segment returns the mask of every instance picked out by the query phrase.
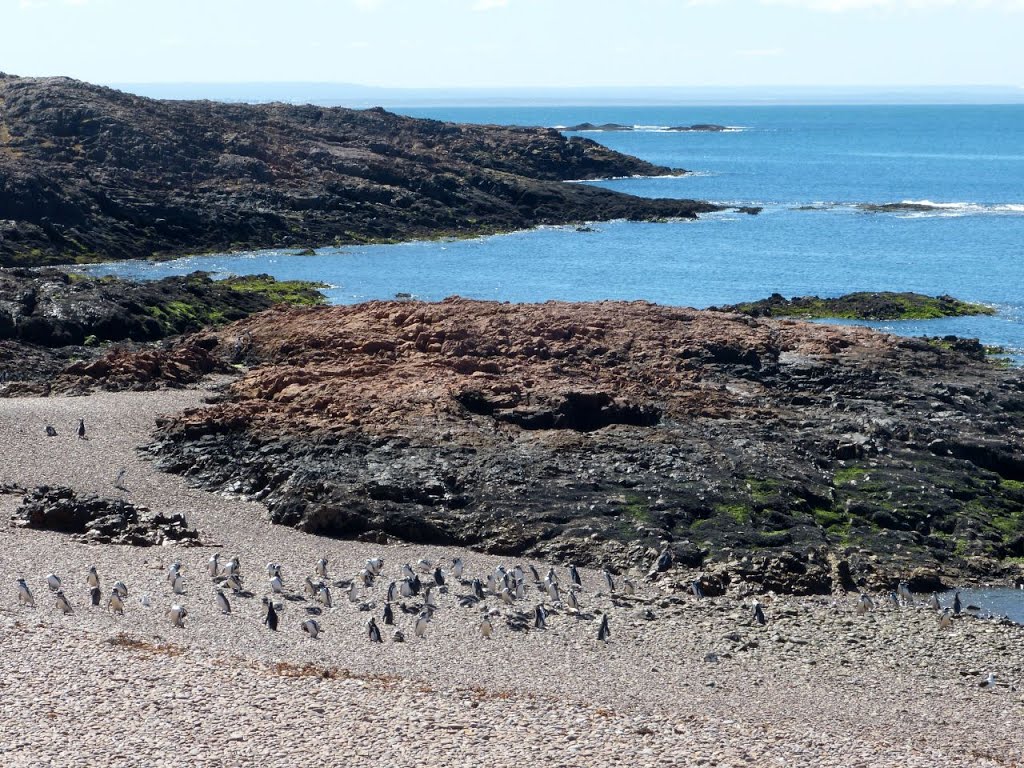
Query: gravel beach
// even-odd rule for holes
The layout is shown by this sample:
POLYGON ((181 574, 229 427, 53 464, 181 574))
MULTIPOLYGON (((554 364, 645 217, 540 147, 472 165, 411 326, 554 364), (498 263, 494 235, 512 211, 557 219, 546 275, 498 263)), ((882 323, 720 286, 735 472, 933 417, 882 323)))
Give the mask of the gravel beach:
MULTIPOLYGON (((188 488, 187 478, 159 473, 135 449, 148 441, 155 415, 202 405, 207 390, 105 393, 79 398, 0 399, 0 483, 66 485, 78 491, 120 497, 162 513, 184 513, 204 546, 135 547, 82 544, 66 534, 16 528, 8 520, 22 498, 17 494, 0 495, 0 632, 5 650, 0 656, 0 758, 6 766, 65 765, 342 765, 361 757, 381 765, 553 765, 1005 766, 1024 765, 1024 627, 962 617, 941 631, 935 612, 923 606, 897 608, 878 597, 875 610, 858 616, 855 596, 803 598, 762 595, 767 625, 753 621, 750 599, 729 596, 699 600, 633 573, 636 595, 609 594, 600 573, 581 569, 580 614, 553 606, 545 630, 532 629, 532 609, 544 599, 527 575, 527 596, 509 607, 490 594, 480 606, 459 604, 473 590, 450 576, 423 639, 412 632, 416 615, 395 608, 396 628, 382 625, 384 595, 403 564, 429 558, 449 572, 453 557, 462 557, 470 579, 519 562, 457 549, 384 545, 328 539, 270 524, 264 506, 188 488), (383 574, 352 603, 344 587, 333 587, 335 605, 315 617, 324 632, 313 641, 299 629, 314 604, 303 596, 302 583, 320 557, 328 558, 329 582, 353 579, 371 556, 384 558, 383 574), (206 562, 217 551, 224 561, 237 554, 250 598, 230 595, 232 614, 221 615, 206 562), (104 599, 116 579, 129 587, 123 616, 89 604, 86 571, 93 564, 100 575, 104 599), (263 625, 267 562, 280 562, 287 594, 274 597, 281 607, 278 633, 263 625), (74 612, 61 614, 44 579, 51 572, 59 575, 74 612), (186 593, 173 595, 164 575, 174 560, 181 561, 186 593), (173 628, 164 613, 175 602, 188 609, 183 628, 173 628), (19 606, 15 580, 25 577, 37 607, 19 606), (494 636, 485 640, 477 629, 485 609, 493 612, 494 636), (381 627, 384 643, 370 643, 365 625, 372 615, 381 627), (515 630, 507 621, 514 611, 528 615, 530 628, 515 630), (601 616, 608 616, 611 640, 596 640, 601 616), (87 440, 75 436, 79 417, 87 424, 87 440), (406 642, 391 640, 398 627, 406 642), (982 687, 991 672, 997 685, 982 687)), ((557 566, 564 592, 570 578, 557 566)))

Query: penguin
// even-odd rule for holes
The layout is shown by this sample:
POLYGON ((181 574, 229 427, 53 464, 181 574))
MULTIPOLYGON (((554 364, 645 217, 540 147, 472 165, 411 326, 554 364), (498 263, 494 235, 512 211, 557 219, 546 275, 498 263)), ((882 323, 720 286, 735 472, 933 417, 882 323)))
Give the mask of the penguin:
POLYGON ((347 589, 347 594, 349 601, 354 603, 359 602, 360 596, 358 586, 358 582, 355 580, 353 580, 350 585, 348 591, 347 589))
POLYGON ((177 628, 184 628, 184 620, 188 613, 185 608, 177 604, 173 604, 169 610, 165 612, 165 616, 170 622, 172 627, 177 628))
POLYGON ((101 592, 99 586, 91 586, 90 589, 90 602, 92 606, 99 606, 101 599, 101 592))
POLYGON ((907 606, 913 606, 914 604, 913 596, 906 581, 900 581, 897 588, 897 595, 902 603, 907 606))
POLYGON ((393 642, 397 643, 401 643, 405 641, 404 635, 401 631, 396 629, 393 634, 393 642))
POLYGON ((546 613, 542 605, 538 604, 535 609, 534 614, 534 627, 537 629, 546 629, 546 613))
POLYGON ((209 576, 214 579, 218 577, 220 572, 219 563, 219 553, 215 553, 209 558, 207 571, 209 576))
POLYGON ((86 428, 84 423, 84 419, 80 418, 78 427, 77 431, 77 435, 79 439, 86 439, 86 428))
POLYGON ((950 614, 950 609, 946 607, 942 612, 939 619, 939 626, 940 630, 947 630, 952 629, 952 620, 950 614))
POLYGON ((557 574, 552 566, 550 567, 546 576, 546 581, 557 585, 559 581, 557 574))
POLYGON ((414 629, 414 633, 418 638, 426 638, 427 627, 429 620, 427 614, 423 613, 418 616, 415 622, 414 629))
POLYGON ((333 600, 330 588, 323 584, 317 592, 317 601, 319 602, 327 608, 333 608, 333 600))
POLYGON ((599 627, 598 636, 597 635, 599 641, 607 642, 610 637, 610 632, 607 614, 604 614, 599 627))
POLYGON ((225 566, 223 575, 227 577, 234 576, 238 576, 240 572, 240 559, 236 556, 231 558, 225 566))
POLYGON ((26 605, 30 607, 35 607, 35 603, 34 598, 24 578, 17 578, 18 592, 18 600, 19 604, 26 605))
POLYGON ((177 574, 172 584, 172 589, 174 594, 179 595, 185 594, 185 587, 184 578, 179 574, 177 574))
POLYGON ((401 571, 403 576, 407 580, 411 580, 415 574, 412 568, 409 563, 405 563, 402 567, 401 571))
POLYGON ((268 578, 281 577, 281 564, 273 562, 269 562, 266 566, 266 571, 268 578))
POLYGON ((321 628, 318 622, 314 619, 311 618, 304 621, 301 626, 303 632, 311 639, 315 640, 321 632, 321 628))
POLYGON ((114 584, 112 588, 113 590, 122 600, 128 597, 128 589, 123 581, 118 580, 114 584))
POLYGON ((55 594, 56 607, 66 615, 72 613, 72 607, 62 591, 58 589, 55 594))
POLYGON ((402 597, 412 597, 414 594, 414 590, 410 579, 403 579, 400 585, 400 593, 402 597))
POLYGON ((227 597, 221 588, 216 591, 216 599, 217 605, 222 614, 228 615, 231 614, 231 607, 227 597))
POLYGON ((50 437, 56 437, 58 434, 54 427, 48 424, 45 428, 45 434, 50 437))
POLYGON ((570 590, 567 594, 566 602, 570 610, 576 613, 580 613, 580 606, 575 591, 570 590))
POLYGON ((127 472, 127 468, 123 466, 119 470, 115 478, 111 483, 113 487, 123 491, 128 491, 124 484, 124 479, 127 472))
POLYGON ((389 584, 386 601, 389 602, 395 602, 399 595, 399 589, 397 583, 394 581, 389 584))
POLYGON ((488 574, 486 578, 487 582, 487 590, 490 594, 495 595, 498 593, 497 580, 494 574, 488 574))
POLYGON ((659 555, 652 570, 657 573, 664 573, 672 564, 673 560, 673 556, 670 548, 666 546, 659 555))
POLYGON ((940 602, 937 593, 933 592, 929 599, 928 605, 932 610, 937 611, 941 610, 940 602))
MULTIPOLYGON (((328 560, 322 557, 317 562, 315 566, 315 573, 319 578, 328 579, 327 570, 328 564, 328 560)), ((369 561, 367 561, 367 565, 369 565, 369 561)))
POLYGON ((699 580, 695 580, 691 582, 690 590, 693 595, 699 600, 704 598, 705 594, 702 586, 699 580))
POLYGON ((382 571, 384 564, 384 560, 380 558, 371 558, 366 561, 365 566, 375 577, 379 576, 382 571))
POLYGON ((612 573, 609 570, 605 569, 602 572, 603 579, 609 591, 613 593, 616 588, 614 577, 612 573))
POLYGON ((306 576, 304 582, 303 589, 306 596, 310 598, 314 598, 318 590, 318 587, 309 576, 306 576))
POLYGON ((364 587, 372 588, 374 584, 374 576, 370 571, 364 568, 358 575, 360 581, 364 587))
POLYGON ((150 598, 147 594, 143 594, 140 598, 140 604, 146 607, 151 607, 151 602, 150 598))
POLYGON ((95 566, 90 566, 87 572, 87 576, 86 580, 89 587, 93 588, 97 588, 100 586, 98 574, 95 566))
POLYGON ((431 611, 436 610, 438 606, 434 595, 434 591, 432 587, 428 587, 425 593, 425 598, 424 602, 426 607, 431 611))
POLYGON ((445 583, 445 579, 442 571, 439 566, 435 568, 433 576, 434 582, 436 586, 443 586, 445 583))
POLYGON ((874 608, 874 604, 871 598, 865 593, 861 593, 857 604, 856 613, 859 615, 865 615, 870 610, 874 608))
POLYGON ((173 586, 174 583, 180 574, 181 569, 181 565, 180 561, 174 561, 169 567, 166 576, 166 580, 168 584, 173 586))
POLYGON ((958 616, 962 610, 962 605, 959 591, 954 594, 953 608, 953 612, 954 616, 958 616))
POLYGON ((123 615, 124 609, 123 599, 116 589, 112 590, 107 602, 107 609, 111 611, 111 613, 118 615, 123 615))
POLYGON ((422 584, 419 576, 414 574, 412 578, 409 581, 411 587, 413 591, 413 596, 416 596, 420 594, 422 588, 422 584))
POLYGON ((571 563, 568 567, 570 579, 572 583, 578 586, 582 586, 581 578, 575 565, 571 563))
POLYGON ((514 568, 512 574, 513 578, 516 584, 521 584, 524 580, 525 574, 522 566, 517 564, 514 568))
POLYGON ((62 581, 56 574, 50 573, 46 578, 46 582, 51 591, 56 592, 61 589, 62 581))
POLYGON ((486 639, 491 638, 493 631, 493 626, 488 617, 485 616, 479 625, 479 629, 482 636, 486 639))
POLYGON ((242 592, 243 588, 240 576, 236 573, 232 573, 224 579, 223 586, 231 589, 233 594, 238 594, 242 592))
POLYGON ((482 583, 478 578, 474 578, 472 584, 474 594, 478 600, 483 600, 485 597, 482 583))
POLYGON ((392 608, 390 603, 388 601, 384 606, 382 619, 385 625, 394 625, 394 617, 392 608))
POLYGON ((461 581, 462 577, 463 577, 464 565, 462 558, 457 557, 453 559, 452 572, 456 579, 461 581))
POLYGON ((270 588, 274 594, 281 594, 283 591, 283 582, 280 576, 275 574, 270 579, 270 588))
POLYGON ((422 558, 417 561, 417 567, 421 573, 428 574, 433 571, 434 566, 433 562, 428 559, 422 558))
POLYGON ((526 595, 524 581, 517 581, 515 588, 515 597, 520 600, 525 599, 526 595))
POLYGON ((528 566, 531 573, 532 578, 535 583, 540 583, 542 580, 539 573, 535 567, 531 564, 528 566))
POLYGON ((753 610, 753 615, 755 620, 758 624, 762 626, 766 624, 766 619, 760 602, 755 600, 753 610))
POLYGON ((370 642, 378 643, 382 643, 382 637, 379 629, 376 624, 375 619, 371 617, 367 623, 367 632, 370 642))
POLYGON ((997 685, 994 673, 990 671, 985 681, 979 683, 979 687, 990 689, 994 689, 997 685))
POLYGON ((633 581, 627 578, 623 578, 622 583, 622 589, 625 594, 630 596, 635 595, 636 589, 635 585, 633 581))
POLYGON ((278 615, 271 600, 266 600, 267 610, 264 620, 264 622, 270 631, 277 631, 278 625, 278 615))

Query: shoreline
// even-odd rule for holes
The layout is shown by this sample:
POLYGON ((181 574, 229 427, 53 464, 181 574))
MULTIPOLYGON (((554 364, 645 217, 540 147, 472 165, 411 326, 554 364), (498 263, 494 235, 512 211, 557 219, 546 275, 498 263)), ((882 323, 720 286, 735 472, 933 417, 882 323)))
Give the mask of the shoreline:
MULTIPOLYGON (((943 633, 931 611, 878 608, 865 616, 855 615, 854 598, 762 596, 769 624, 759 628, 750 617, 749 599, 698 599, 638 578, 637 597, 609 599, 598 572, 582 568, 584 619, 557 609, 544 631, 514 631, 503 624, 508 610, 487 598, 500 626, 488 642, 474 628, 480 610, 456 605, 469 588, 452 582, 424 639, 413 637, 410 616, 394 611, 407 642, 370 645, 363 630, 368 615, 379 617, 382 590, 404 560, 465 557, 468 573, 478 574, 510 559, 445 547, 375 544, 327 539, 269 523, 264 506, 195 490, 180 477, 159 472, 133 448, 148 439, 153 414, 203 402, 207 389, 0 401, 0 482, 63 484, 111 495, 110 476, 124 465, 131 499, 159 511, 185 511, 205 545, 199 548, 84 545, 52 532, 1 528, 0 569, 8 582, 23 571, 33 587, 38 608, 20 608, 10 587, 0 605, 8 648, 0 665, 8 684, 4 754, 15 766, 88 755, 97 764, 145 762, 174 743, 180 728, 193 730, 192 755, 223 755, 225 742, 257 757, 264 746, 280 764, 314 752, 333 739, 296 742, 272 722, 316 722, 333 736, 335 753, 351 755, 389 738, 397 765, 421 764, 422 750, 449 761, 469 746, 509 760, 540 754, 569 764, 619 761, 627 756, 638 765, 711 763, 758 766, 773 759, 792 765, 1007 766, 1024 759, 1016 726, 1024 712, 1024 628, 965 618, 943 633), (336 608, 319 617, 326 634, 312 642, 297 630, 304 602, 284 600, 283 626, 275 635, 261 625, 264 561, 280 561, 291 590, 322 554, 330 556, 332 578, 351 578, 366 556, 384 555, 387 579, 365 592, 374 609, 363 613, 337 589, 336 608), (232 616, 219 616, 204 565, 212 552, 239 553, 252 598, 232 598, 232 616), (95 563, 106 586, 122 577, 131 591, 123 618, 86 605, 84 571, 95 563), (122 713, 115 751, 107 752, 107 735, 68 745, 56 735, 116 712, 122 713), (83 412, 91 439, 46 438, 38 428, 44 419, 61 425, 83 412), (75 613, 60 616, 41 577, 53 569, 63 576, 75 613), (988 741, 967 750, 959 733, 944 724, 968 718, 988 741), (187 594, 175 598, 163 578, 172 559, 183 562, 187 594), (172 629, 160 614, 174 599, 189 607, 185 630, 172 629), (597 616, 608 613, 613 637, 606 645, 595 640, 597 616), (890 727, 895 719, 921 740, 907 741, 890 727), (977 687, 990 670, 998 682, 993 692, 977 687), (70 701, 61 692, 80 689, 98 692, 70 701), (416 728, 393 731, 415 712, 416 728), (530 735, 543 712, 540 741, 530 735), (138 604, 142 592, 151 595, 151 609, 138 604), (14 667, 37 671, 12 677, 14 667)), ((7 516, 14 498, 3 496, 0 507, 7 516)))

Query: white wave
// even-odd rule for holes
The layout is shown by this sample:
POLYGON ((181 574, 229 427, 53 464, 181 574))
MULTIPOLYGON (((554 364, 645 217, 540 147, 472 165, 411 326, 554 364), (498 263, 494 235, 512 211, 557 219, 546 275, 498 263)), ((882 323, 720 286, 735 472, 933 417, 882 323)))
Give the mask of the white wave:
POLYGON ((685 173, 654 175, 649 175, 639 174, 589 179, 575 179, 565 180, 565 183, 599 183, 603 182, 636 179, 670 179, 683 178, 700 175, 698 172, 687 172, 685 173))

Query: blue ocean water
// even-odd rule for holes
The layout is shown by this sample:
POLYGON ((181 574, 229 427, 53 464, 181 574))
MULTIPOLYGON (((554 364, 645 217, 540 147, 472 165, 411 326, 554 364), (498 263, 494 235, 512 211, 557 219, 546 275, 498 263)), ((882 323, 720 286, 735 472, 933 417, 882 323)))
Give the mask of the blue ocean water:
POLYGON ((607 180, 598 183, 632 194, 697 199, 765 207, 761 215, 713 214, 694 222, 594 224, 592 233, 559 226, 478 239, 320 249, 314 257, 274 251, 193 257, 169 262, 98 265, 90 271, 150 278, 200 269, 223 273, 267 272, 281 278, 317 279, 330 283, 329 298, 339 304, 393 296, 401 291, 429 301, 453 295, 513 301, 635 299, 698 307, 762 298, 772 293, 831 296, 857 290, 911 290, 987 303, 999 310, 996 316, 917 322, 870 323, 897 333, 970 336, 1007 348, 1018 361, 1024 360, 1024 105, 959 106, 570 107, 435 107, 398 110, 415 116, 465 122, 556 126, 610 122, 644 127, 637 131, 581 134, 622 152, 694 172, 682 177, 607 180), (857 205, 922 201, 936 206, 927 212, 868 213, 857 205), (721 133, 667 132, 661 128, 713 122, 735 128, 721 133))

